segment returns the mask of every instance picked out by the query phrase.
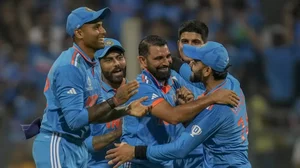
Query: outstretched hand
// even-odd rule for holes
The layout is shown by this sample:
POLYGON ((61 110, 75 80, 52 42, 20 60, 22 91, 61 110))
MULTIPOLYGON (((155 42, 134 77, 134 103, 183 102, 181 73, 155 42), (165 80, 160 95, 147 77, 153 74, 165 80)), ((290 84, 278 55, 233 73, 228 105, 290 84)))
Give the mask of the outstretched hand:
POLYGON ((135 157, 134 155, 135 147, 133 146, 131 146, 125 143, 121 143, 119 144, 115 144, 116 148, 108 150, 106 154, 106 155, 105 159, 109 160, 108 164, 110 165, 114 165, 114 167, 112 168, 117 168, 123 164, 131 160, 135 157))

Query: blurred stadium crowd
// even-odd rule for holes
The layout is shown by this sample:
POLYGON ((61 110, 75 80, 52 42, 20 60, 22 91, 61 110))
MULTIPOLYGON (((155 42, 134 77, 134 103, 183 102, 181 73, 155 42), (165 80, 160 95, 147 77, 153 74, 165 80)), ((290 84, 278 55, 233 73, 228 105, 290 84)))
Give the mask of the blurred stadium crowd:
MULTIPOLYGON (((72 45, 72 39, 66 35, 65 30, 66 17, 72 9, 82 6, 87 6, 93 9, 109 6, 113 13, 104 25, 107 31, 107 37, 120 39, 122 24, 129 18, 138 17, 142 22, 142 35, 154 34, 159 35, 167 39, 174 56, 177 56, 177 27, 184 21, 190 19, 199 19, 209 26, 209 39, 222 43, 228 49, 232 66, 230 72, 240 80, 245 93, 250 121, 250 150, 250 159, 254 168, 267 167, 300 167, 300 74, 300 1, 288 0, 225 0, 157 0, 53 0, 49 1, 37 0, 0 0, 0 7, 0 129, 0 167, 18 168, 33 167, 31 151, 31 141, 25 141, 20 128, 20 123, 28 123, 37 117, 42 115, 45 104, 43 89, 47 73, 55 59, 61 51, 72 45)), ((129 38, 124 40, 130 42, 129 38)))

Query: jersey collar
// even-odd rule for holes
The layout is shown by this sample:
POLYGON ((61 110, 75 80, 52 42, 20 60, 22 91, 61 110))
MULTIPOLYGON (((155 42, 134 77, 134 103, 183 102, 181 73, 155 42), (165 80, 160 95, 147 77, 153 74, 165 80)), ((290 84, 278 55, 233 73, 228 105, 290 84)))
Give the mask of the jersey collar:
POLYGON ((166 85, 162 85, 162 83, 161 83, 146 69, 142 71, 142 74, 148 77, 154 84, 154 85, 165 93, 166 93, 170 90, 172 85, 173 85, 173 81, 171 77, 171 75, 169 78, 166 85))
POLYGON ((90 64, 90 65, 95 66, 97 63, 96 59, 91 60, 84 51, 82 51, 78 45, 74 43, 73 42, 73 47, 79 54, 80 52, 80 54, 84 59, 84 60, 90 64))

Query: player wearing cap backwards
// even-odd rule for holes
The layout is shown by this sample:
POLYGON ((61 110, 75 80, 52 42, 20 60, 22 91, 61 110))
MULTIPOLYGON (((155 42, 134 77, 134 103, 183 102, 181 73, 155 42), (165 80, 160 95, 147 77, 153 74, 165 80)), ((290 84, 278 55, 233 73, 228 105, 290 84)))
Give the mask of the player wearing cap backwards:
POLYGON ((37 168, 45 168, 49 167, 53 168, 68 167, 72 168, 79 167, 86 167, 88 160, 88 151, 83 141, 90 135, 89 123, 102 123, 111 121, 127 114, 138 116, 143 115, 149 108, 140 104, 145 99, 144 97, 128 106, 120 107, 116 107, 127 101, 136 91, 138 84, 136 81, 121 86, 118 90, 115 96, 103 102, 101 96, 101 88, 99 84, 100 79, 98 72, 100 69, 99 64, 94 58, 94 52, 104 47, 104 39, 106 32, 102 25, 102 20, 111 12, 107 7, 97 12, 83 6, 72 11, 67 18, 66 31, 73 39, 73 46, 67 50, 62 52, 52 66, 48 74, 44 90, 47 101, 47 106, 44 112, 40 131, 35 140, 33 146, 33 156, 37 168))
MULTIPOLYGON (((126 81, 124 79, 126 75, 126 60, 124 54, 125 51, 120 42, 114 39, 108 38, 104 39, 105 48, 98 50, 95 54, 95 58, 99 60, 101 69, 101 87, 103 94, 104 100, 112 97, 116 94, 116 90, 126 81)), ((108 123, 98 124, 91 124, 91 133, 89 137, 84 141, 90 153, 90 158, 88 164, 88 168, 98 167, 104 168, 108 168, 112 167, 107 163, 109 162, 105 159, 106 152, 113 147, 113 142, 120 142, 120 137, 122 134, 121 119, 117 119, 108 123)))
POLYGON ((190 64, 196 80, 203 82, 206 88, 205 95, 209 95, 219 89, 228 89, 232 90, 239 95, 241 101, 237 107, 233 108, 227 105, 215 104, 208 107, 195 117, 189 124, 185 130, 178 139, 170 143, 162 145, 147 146, 139 146, 133 147, 126 144, 118 145, 120 147, 108 151, 107 158, 114 159, 110 162, 120 164, 133 158, 143 159, 147 159, 153 162, 160 162, 179 158, 183 158, 189 154, 195 147, 202 143, 204 147, 204 161, 203 168, 222 167, 229 167, 250 168, 251 165, 248 159, 248 120, 244 95, 240 87, 240 83, 233 76, 227 76, 227 71, 229 60, 228 54, 225 48, 221 44, 214 42, 209 42, 202 47, 196 47, 188 45, 184 45, 183 50, 184 54, 194 60, 190 64))

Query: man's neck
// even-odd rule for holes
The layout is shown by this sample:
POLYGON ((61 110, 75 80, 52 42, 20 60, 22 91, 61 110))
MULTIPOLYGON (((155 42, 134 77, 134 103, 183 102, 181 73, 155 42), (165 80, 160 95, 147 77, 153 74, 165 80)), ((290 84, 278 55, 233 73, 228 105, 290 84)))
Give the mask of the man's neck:
POLYGON ((163 86, 165 86, 167 83, 167 81, 165 80, 161 81, 157 81, 163 86))
POLYGON ((204 84, 206 88, 206 91, 209 92, 215 88, 223 82, 224 82, 225 79, 220 80, 216 80, 212 79, 214 77, 211 77, 211 78, 207 80, 204 84))
POLYGON ((109 82, 111 81, 107 80, 103 75, 102 78, 102 79, 104 83, 108 84, 111 88, 116 89, 118 89, 120 87, 120 83, 116 84, 118 83, 109 82))
POLYGON ((87 55, 92 61, 94 58, 95 50, 84 45, 80 42, 79 42, 77 43, 76 43, 82 51, 86 54, 87 54, 87 55))

